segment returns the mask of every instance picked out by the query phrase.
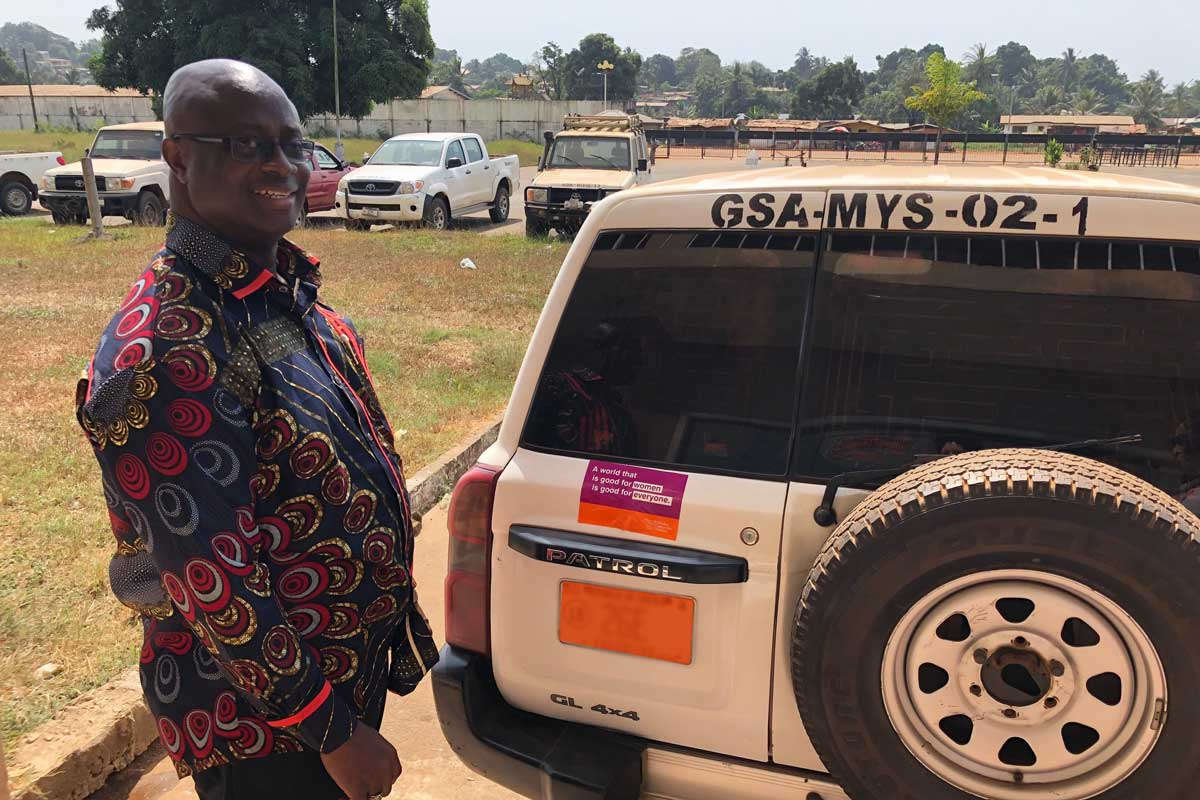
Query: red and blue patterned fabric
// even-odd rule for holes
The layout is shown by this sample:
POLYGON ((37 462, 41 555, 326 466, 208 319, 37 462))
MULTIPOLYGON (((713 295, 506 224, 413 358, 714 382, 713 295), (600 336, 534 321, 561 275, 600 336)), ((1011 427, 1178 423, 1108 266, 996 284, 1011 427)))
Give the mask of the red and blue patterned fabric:
POLYGON ((333 751, 348 739, 359 719, 378 719, 387 691, 410 692, 437 660, 437 650, 415 597, 411 573, 413 541, 409 499, 390 427, 377 400, 360 338, 351 323, 318 299, 319 264, 294 245, 281 239, 276 264, 258 265, 207 229, 185 218, 172 218, 164 248, 134 283, 107 327, 76 395, 77 416, 97 456, 116 546, 109 576, 116 598, 142 614, 145 635, 140 660, 143 687, 163 744, 181 776, 240 759, 300 750, 333 751))

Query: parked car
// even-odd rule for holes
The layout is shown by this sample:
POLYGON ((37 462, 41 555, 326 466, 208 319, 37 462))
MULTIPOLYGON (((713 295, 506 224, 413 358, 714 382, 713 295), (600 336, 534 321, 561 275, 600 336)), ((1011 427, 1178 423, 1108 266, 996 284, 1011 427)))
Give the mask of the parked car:
POLYGON ((420 222, 433 229, 445 229, 455 218, 487 209, 494 223, 504 222, 509 217, 511 193, 520 190, 519 156, 490 157, 482 138, 473 134, 449 133, 401 134, 385 141, 370 158, 367 164, 341 179, 336 203, 346 220, 346 227, 351 230, 368 230, 373 223, 420 222))
POLYGON ((545 236, 551 228, 569 236, 577 231, 596 202, 614 193, 648 182, 651 176, 646 137, 639 116, 571 115, 564 118, 564 129, 556 134, 546 133, 544 153, 539 162, 538 173, 525 191, 526 235, 545 236))
POLYGON ((316 143, 310 162, 311 173, 306 194, 306 201, 299 220, 299 226, 305 224, 308 214, 334 209, 337 200, 338 188, 341 179, 354 170, 355 166, 340 160, 322 145, 316 143))
POLYGON ((42 177, 47 170, 66 164, 61 152, 43 152, 39 153, 0 153, 0 212, 7 215, 18 216, 28 213, 37 197, 42 177))
POLYGON ((713 174, 623 191, 594 205, 564 261, 529 345, 496 442, 457 484, 450 503, 445 647, 432 684, 443 730, 454 751, 475 771, 528 797, 951 800, 1194 798, 1200 704, 1193 689, 1200 667, 1200 521, 1178 500, 1200 494, 1200 189, 1140 178, 1038 169, 858 166, 713 174))
MULTIPOLYGON (((165 223, 169 199, 169 169, 160 152, 165 128, 162 122, 142 122, 109 126, 99 129, 90 149, 102 216, 123 216, 139 225, 161 225, 165 223)), ((89 215, 81 162, 74 162, 46 172, 42 179, 41 202, 51 213, 56 224, 86 224, 89 215)))

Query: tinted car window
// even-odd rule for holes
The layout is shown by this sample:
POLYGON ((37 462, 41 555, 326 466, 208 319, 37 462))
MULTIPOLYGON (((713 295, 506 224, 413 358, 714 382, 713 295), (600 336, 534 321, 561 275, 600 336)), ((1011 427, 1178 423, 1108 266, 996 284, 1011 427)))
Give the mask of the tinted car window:
POLYGON ((483 153, 478 141, 473 138, 468 138, 463 140, 468 158, 468 162, 476 162, 482 160, 483 153))
POLYGON ((863 234, 831 236, 818 277, 794 464, 796 474, 820 480, 842 472, 904 465, 941 454, 1005 446, 1037 446, 1139 433, 1145 441, 1115 451, 1091 450, 1087 454, 1143 477, 1171 493, 1200 476, 1200 309, 1200 279, 1180 265, 1195 263, 1195 243, 1155 243, 1022 237, 937 237, 937 261, 920 255, 932 251, 914 235, 902 251, 889 233, 886 248, 864 249, 863 234))
POLYGON ((601 233, 579 276, 562 318, 538 387, 524 436, 525 445, 573 454, 743 474, 784 475, 793 420, 800 340, 815 255, 812 236, 636 231, 601 233))
POLYGON ((462 146, 459 141, 454 141, 448 146, 446 155, 447 163, 453 158, 459 159, 461 163, 466 163, 462 146))

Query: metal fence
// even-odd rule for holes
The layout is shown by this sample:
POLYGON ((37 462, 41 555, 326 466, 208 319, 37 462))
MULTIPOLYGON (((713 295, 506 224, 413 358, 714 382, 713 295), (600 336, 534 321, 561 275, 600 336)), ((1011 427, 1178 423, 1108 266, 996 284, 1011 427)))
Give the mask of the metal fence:
POLYGON ((1124 135, 1115 134, 1077 135, 943 133, 939 154, 936 133, 850 133, 778 129, 762 130, 677 129, 647 130, 654 158, 744 158, 753 153, 760 159, 789 163, 816 161, 891 161, 907 163, 988 164, 1034 165, 1044 163, 1046 143, 1052 138, 1064 146, 1063 164, 1080 164, 1084 149, 1092 146, 1101 165, 1164 167, 1200 167, 1200 136, 1124 135))

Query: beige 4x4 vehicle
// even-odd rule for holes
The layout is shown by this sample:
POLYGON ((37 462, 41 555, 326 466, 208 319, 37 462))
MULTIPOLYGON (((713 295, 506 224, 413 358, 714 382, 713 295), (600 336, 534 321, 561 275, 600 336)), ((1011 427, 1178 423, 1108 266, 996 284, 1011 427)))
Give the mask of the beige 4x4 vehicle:
POLYGON ((539 161, 538 173, 525 191, 526 235, 545 236, 552 227, 561 234, 571 235, 578 231, 595 203, 612 194, 648 182, 651 174, 646 137, 639 116, 573 115, 564 118, 564 129, 556 134, 546 131, 544 152, 539 161))
POLYGON ((1200 191, 1166 182, 1042 169, 866 167, 746 172, 655 184, 599 202, 572 244, 529 347, 497 441, 456 487, 451 504, 445 655, 435 670, 434 692, 445 735, 468 766, 533 798, 805 798, 809 800, 1134 800, 1195 798, 1200 780, 1200 521, 1184 506, 1200 476, 1200 191))

